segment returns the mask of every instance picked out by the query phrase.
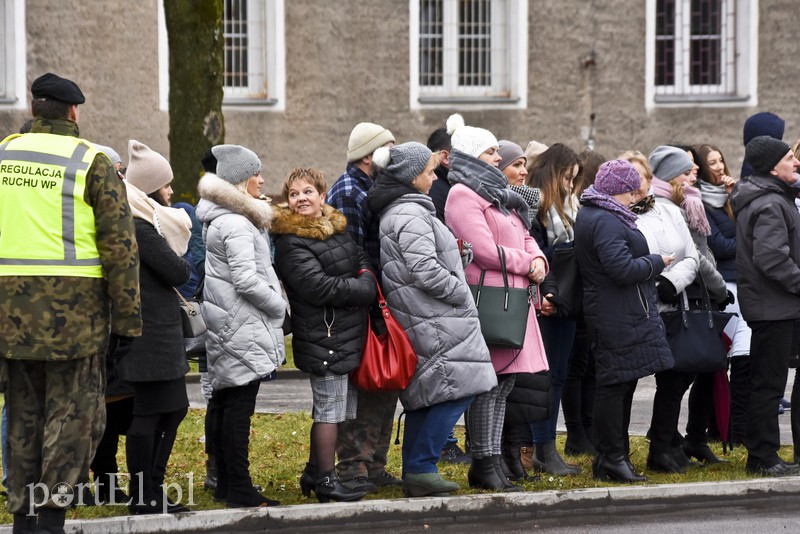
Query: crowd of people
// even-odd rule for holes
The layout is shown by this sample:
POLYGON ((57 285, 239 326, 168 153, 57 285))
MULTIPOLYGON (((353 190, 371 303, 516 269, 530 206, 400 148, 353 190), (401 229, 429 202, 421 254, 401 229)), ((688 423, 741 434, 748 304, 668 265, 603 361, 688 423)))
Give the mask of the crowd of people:
MULTIPOLYGON (((297 368, 309 374, 313 400, 308 462, 299 477, 301 492, 322 502, 358 500, 384 486, 401 485, 405 496, 448 495, 461 487, 438 472, 439 461, 469 462, 468 485, 501 492, 524 491, 518 483, 542 473, 571 477, 581 470, 563 457, 591 453, 594 478, 628 483, 645 481, 644 471, 631 463, 628 431, 633 395, 639 378, 656 375, 646 470, 682 474, 691 465, 723 462, 708 445, 712 437, 748 448, 747 471, 778 477, 800 473, 797 461, 779 458, 778 410, 790 406, 782 395, 800 344, 800 232, 798 150, 782 142, 784 122, 773 113, 755 113, 744 125, 745 164, 735 180, 719 147, 707 142, 658 146, 646 156, 633 147, 613 157, 532 141, 525 148, 453 115, 426 140, 399 143, 386 127, 364 121, 354 127, 347 142, 347 169, 330 187, 319 169, 297 167, 285 175, 277 202, 263 195, 262 162, 253 150, 237 145, 215 145, 204 157, 198 205, 171 206, 173 172, 165 157, 131 139, 127 169, 114 150, 79 138, 77 106, 86 100, 75 82, 48 73, 32 83, 32 124, 0 143, 0 332, 0 359, 8 427, 3 456, 15 532, 63 532, 64 508, 54 496, 34 509, 27 485, 75 484, 96 478, 94 502, 127 502, 132 514, 186 511, 163 492, 164 476, 179 425, 188 411, 186 346, 200 352, 206 415, 207 488, 230 507, 277 506, 249 476, 250 421, 261 384, 270 382, 285 360, 285 342, 290 339, 297 368), (408 386, 402 391, 360 391, 348 375, 360 365, 367 329, 383 331, 377 288, 408 337, 419 362, 408 386), (698 373, 678 370, 663 316, 677 310, 706 308, 707 304, 734 313, 718 342, 726 345, 730 368, 698 373), (527 291, 527 305, 519 314, 522 343, 502 343, 491 338, 472 286, 527 291), (184 340, 179 302, 200 297, 207 331, 200 340, 184 340), (397 401, 405 411, 400 477, 385 470, 397 401), (116 455, 120 435, 125 435, 130 495, 118 489, 116 455), (459 448, 452 429, 463 415, 466 422, 466 453, 459 448), (556 427, 561 411, 568 432, 563 453, 556 445, 556 427), (686 434, 678 426, 682 398, 689 391, 686 434), (730 372, 730 394, 720 398, 715 388, 730 372), (59 187, 38 187, 40 176, 57 177, 59 187), (719 411, 731 414, 729 428, 719 428, 719 411)), ((793 442, 800 441, 793 410, 793 442)))

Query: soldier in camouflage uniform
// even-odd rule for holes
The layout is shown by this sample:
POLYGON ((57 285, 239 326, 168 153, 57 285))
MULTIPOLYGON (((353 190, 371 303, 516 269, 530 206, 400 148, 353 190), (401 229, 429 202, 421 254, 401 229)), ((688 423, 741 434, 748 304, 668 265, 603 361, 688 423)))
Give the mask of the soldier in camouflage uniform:
POLYGON ((9 511, 14 514, 14 532, 63 532, 66 505, 72 500, 71 492, 90 462, 103 431, 104 411, 105 356, 110 331, 126 342, 141 334, 138 254, 132 217, 124 188, 109 159, 84 140, 65 141, 58 136, 78 138, 77 105, 86 101, 75 83, 49 73, 35 80, 31 87, 34 122, 29 134, 10 136, 0 144, 0 356, 0 365, 5 367, 4 385, 9 419, 9 511), (63 259, 59 260, 66 275, 52 275, 52 260, 42 260, 42 246, 12 246, 2 240, 18 238, 21 224, 33 243, 64 243, 63 259), (94 272, 81 271, 81 244, 92 243, 94 272), (47 148, 63 143, 77 148, 66 164, 47 148), (64 223, 43 227, 31 223, 53 217, 51 200, 61 207, 56 216, 64 223), (33 172, 50 175, 48 192, 36 189, 33 172), (42 201, 31 206, 23 201, 41 197, 42 201), (43 147, 40 151, 18 148, 32 146, 43 147), (82 161, 74 154, 84 154, 82 161), (32 514, 36 505, 38 517, 32 514))

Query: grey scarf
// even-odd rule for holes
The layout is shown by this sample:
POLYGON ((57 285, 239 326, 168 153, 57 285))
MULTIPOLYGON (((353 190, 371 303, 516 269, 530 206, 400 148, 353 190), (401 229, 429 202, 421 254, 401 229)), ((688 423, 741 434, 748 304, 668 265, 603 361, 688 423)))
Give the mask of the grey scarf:
POLYGON ((722 208, 727 200, 728 196, 723 185, 715 185, 705 181, 700 181, 700 191, 702 202, 707 205, 714 208, 722 208))
POLYGON ((528 213, 529 207, 522 197, 510 189, 507 179, 499 169, 465 153, 453 149, 450 155, 450 171, 447 177, 451 183, 460 183, 468 187, 480 196, 491 203, 505 215, 509 215, 511 210, 515 211, 527 229, 530 229, 531 224, 528 213))

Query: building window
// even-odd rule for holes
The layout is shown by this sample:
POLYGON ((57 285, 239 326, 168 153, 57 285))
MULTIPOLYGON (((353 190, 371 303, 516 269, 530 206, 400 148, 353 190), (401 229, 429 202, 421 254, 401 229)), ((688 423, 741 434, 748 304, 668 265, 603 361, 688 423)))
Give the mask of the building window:
POLYGON ((279 86, 284 74, 278 71, 278 66, 283 66, 283 2, 274 0, 224 0, 223 9, 224 61, 225 68, 224 77, 225 103, 275 103, 282 94, 283 88, 279 86))
POLYGON ((0 0, 0 107, 24 108, 27 106, 26 91, 26 54, 24 0, 0 0))
MULTIPOLYGON (((223 16, 224 60, 223 86, 224 90, 223 105, 258 107, 282 112, 285 108, 285 53, 284 30, 284 0, 223 0, 223 16)), ((161 109, 167 109, 169 79, 168 70, 168 43, 163 16, 163 5, 158 1, 159 21, 160 93, 161 109)))
POLYGON ((412 108, 427 104, 455 103, 500 104, 517 106, 525 102, 527 70, 527 0, 410 0, 412 108))
POLYGON ((735 0, 651 0, 648 12, 648 26, 652 28, 652 37, 648 39, 653 59, 648 62, 649 76, 654 103, 753 101, 755 97, 755 53, 751 50, 753 39, 757 39, 757 1, 735 0))

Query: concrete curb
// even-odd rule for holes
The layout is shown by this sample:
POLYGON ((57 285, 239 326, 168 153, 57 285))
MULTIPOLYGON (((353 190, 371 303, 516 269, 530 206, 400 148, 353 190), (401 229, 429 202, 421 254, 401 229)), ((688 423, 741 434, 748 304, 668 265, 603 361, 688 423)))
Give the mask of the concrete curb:
MULTIPOLYGON (((346 528, 352 530, 359 528, 371 530, 436 524, 461 525, 468 530, 480 523, 500 523, 504 521, 549 520, 601 514, 641 514, 671 509, 703 508, 714 504, 730 506, 779 497, 800 497, 800 476, 790 478, 664 485, 635 485, 560 491, 470 495, 438 498, 374 500, 351 503, 314 504, 267 508, 204 511, 173 515, 125 516, 113 518, 66 522, 66 533, 103 534, 110 532, 129 534, 172 532, 192 533, 230 531, 243 532, 325 530, 346 528)), ((0 534, 11 533, 11 526, 0 527, 0 534)))

